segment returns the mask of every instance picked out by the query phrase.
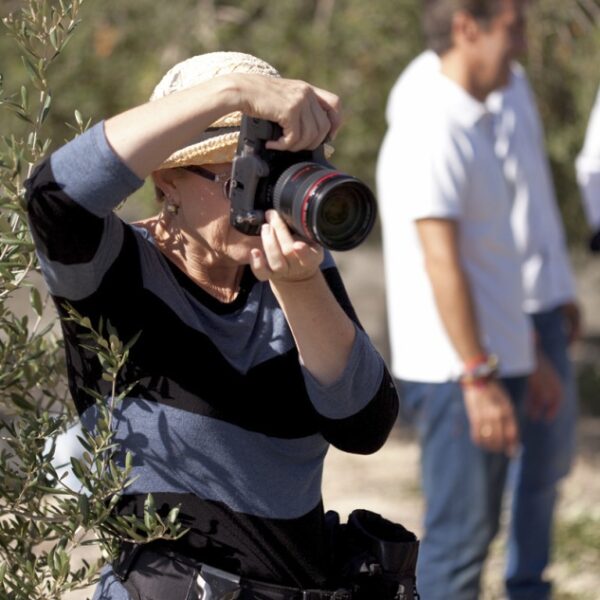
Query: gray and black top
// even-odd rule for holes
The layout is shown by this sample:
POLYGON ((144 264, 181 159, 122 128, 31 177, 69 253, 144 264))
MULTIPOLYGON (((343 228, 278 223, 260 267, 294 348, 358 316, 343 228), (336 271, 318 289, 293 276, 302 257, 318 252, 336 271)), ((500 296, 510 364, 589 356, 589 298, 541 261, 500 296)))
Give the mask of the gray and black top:
MULTIPOLYGON (((345 372, 334 385, 323 387, 301 366, 290 328, 268 284, 257 281, 247 266, 236 300, 223 304, 202 290, 160 252, 146 230, 124 223, 112 210, 143 183, 108 146, 101 123, 63 147, 40 165, 28 182, 28 209, 41 267, 61 317, 67 301, 96 324, 100 317, 110 320, 124 341, 142 331, 119 381, 123 388, 133 381, 139 381, 117 410, 115 425, 121 450, 133 452, 135 482, 128 488, 117 510, 142 514, 143 499, 151 491, 161 512, 180 504, 182 521, 191 531, 177 543, 178 549, 214 566, 260 580, 303 587, 321 586, 328 575, 321 491, 322 466, 329 444, 352 453, 373 453, 384 443, 397 413, 397 396, 385 365, 361 329, 330 254, 321 269, 340 305, 357 325, 356 340, 345 372)), ((70 389, 84 424, 93 426, 95 409, 86 387, 108 396, 110 385, 102 380, 99 360, 78 345, 76 325, 63 321, 70 389)), ((102 598, 120 598, 124 589, 104 577, 103 584, 114 591, 102 598)))

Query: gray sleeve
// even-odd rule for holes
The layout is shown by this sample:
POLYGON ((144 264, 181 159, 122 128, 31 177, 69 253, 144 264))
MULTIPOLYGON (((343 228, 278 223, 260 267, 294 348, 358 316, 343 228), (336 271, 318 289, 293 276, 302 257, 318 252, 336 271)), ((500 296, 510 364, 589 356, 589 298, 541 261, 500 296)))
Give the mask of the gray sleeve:
POLYGON ((104 122, 103 120, 55 152, 51 157, 51 167, 56 182, 67 196, 94 215, 103 217, 107 215, 127 197, 143 185, 143 181, 128 168, 109 145, 104 132, 104 122))
POLYGON ((53 295, 78 300, 93 294, 119 254, 123 243, 124 224, 113 212, 113 208, 144 183, 126 166, 110 147, 104 134, 102 121, 62 147, 39 165, 26 183, 29 221, 42 272, 53 295))
POLYGON ((323 386, 310 374, 306 368, 302 367, 303 374, 308 393, 312 403, 319 414, 328 419, 344 419, 352 416, 364 409, 376 395, 380 387, 384 371, 384 364, 382 358, 372 345, 367 334, 355 326, 356 335, 348 362, 341 377, 334 384, 327 386, 323 386))
POLYGON ((103 232, 100 243, 92 259, 86 262, 71 264, 51 260, 38 250, 37 254, 42 274, 52 294, 73 301, 77 301, 87 297, 97 290, 104 276, 119 254, 123 241, 123 229, 122 222, 114 215, 109 215, 104 220, 103 232))

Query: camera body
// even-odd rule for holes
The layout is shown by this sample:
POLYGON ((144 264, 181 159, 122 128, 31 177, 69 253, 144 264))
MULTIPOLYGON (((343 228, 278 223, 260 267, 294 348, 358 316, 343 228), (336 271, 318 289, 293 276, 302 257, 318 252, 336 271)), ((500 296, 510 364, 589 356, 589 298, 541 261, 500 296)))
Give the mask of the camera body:
POLYGON ((282 130, 276 123, 243 115, 240 135, 232 170, 230 222, 238 230, 247 235, 259 235, 261 226, 265 221, 265 212, 273 207, 280 214, 293 232, 311 243, 315 242, 333 250, 347 250, 361 243, 372 229, 376 213, 375 198, 367 186, 355 178, 338 171, 326 161, 323 143, 313 151, 290 152, 267 149, 266 142, 280 138, 282 130))

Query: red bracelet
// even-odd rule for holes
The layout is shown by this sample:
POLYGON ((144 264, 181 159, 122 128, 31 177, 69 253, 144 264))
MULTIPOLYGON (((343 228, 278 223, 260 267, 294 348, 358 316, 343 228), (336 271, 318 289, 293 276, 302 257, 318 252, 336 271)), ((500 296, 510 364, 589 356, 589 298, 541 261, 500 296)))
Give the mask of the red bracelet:
POLYGON ((482 353, 464 362, 464 372, 468 372, 472 370, 481 364, 487 363, 488 359, 488 355, 482 353))
POLYGON ((498 371, 498 359, 494 354, 486 355, 482 361, 479 356, 477 362, 474 358, 468 362, 473 366, 466 367, 461 376, 459 381, 463 387, 472 386, 479 387, 483 387, 490 381, 496 378, 498 371))

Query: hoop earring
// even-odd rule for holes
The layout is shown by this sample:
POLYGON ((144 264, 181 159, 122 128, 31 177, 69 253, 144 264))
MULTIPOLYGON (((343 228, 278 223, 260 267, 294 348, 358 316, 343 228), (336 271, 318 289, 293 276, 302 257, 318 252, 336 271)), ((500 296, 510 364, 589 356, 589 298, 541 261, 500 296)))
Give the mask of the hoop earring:
POLYGON ((168 213, 174 216, 178 214, 179 208, 179 206, 174 202, 173 201, 171 197, 167 197, 166 200, 165 208, 168 213))

